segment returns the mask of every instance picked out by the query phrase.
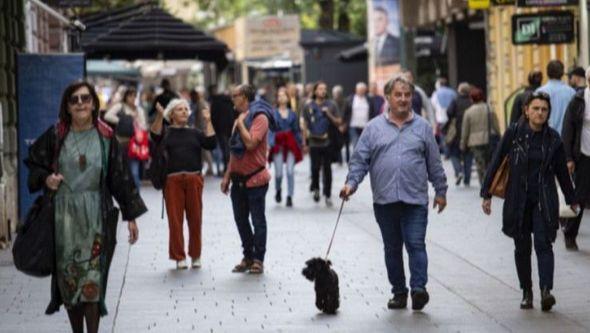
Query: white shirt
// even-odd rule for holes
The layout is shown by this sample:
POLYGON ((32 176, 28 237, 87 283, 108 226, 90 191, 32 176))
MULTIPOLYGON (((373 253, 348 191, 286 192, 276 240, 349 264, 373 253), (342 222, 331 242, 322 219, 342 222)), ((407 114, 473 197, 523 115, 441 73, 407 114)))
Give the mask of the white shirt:
POLYGON ((369 120, 369 104, 366 96, 357 96, 356 94, 353 98, 352 107, 352 112, 350 124, 350 127, 355 128, 364 128, 369 120))
POLYGON ((581 136, 581 140, 580 149, 582 154, 586 156, 590 156, 590 89, 586 88, 584 93, 585 105, 585 109, 581 136))

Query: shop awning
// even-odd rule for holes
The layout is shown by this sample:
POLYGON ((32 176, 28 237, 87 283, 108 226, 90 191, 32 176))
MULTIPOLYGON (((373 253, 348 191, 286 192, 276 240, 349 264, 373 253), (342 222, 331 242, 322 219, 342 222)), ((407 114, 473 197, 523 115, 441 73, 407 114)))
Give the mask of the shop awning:
POLYGON ((139 69, 132 66, 126 61, 116 61, 94 60, 87 60, 86 65, 86 71, 87 75, 105 76, 120 77, 137 77, 141 75, 139 69))
POLYGON ((86 25, 86 30, 81 33, 80 47, 90 59, 121 59, 128 60, 149 59, 168 60, 195 59, 215 63, 220 70, 228 64, 226 54, 228 50, 226 44, 212 37, 168 13, 159 7, 157 3, 151 1, 145 3, 107 12, 96 14, 81 18, 82 22, 86 25))

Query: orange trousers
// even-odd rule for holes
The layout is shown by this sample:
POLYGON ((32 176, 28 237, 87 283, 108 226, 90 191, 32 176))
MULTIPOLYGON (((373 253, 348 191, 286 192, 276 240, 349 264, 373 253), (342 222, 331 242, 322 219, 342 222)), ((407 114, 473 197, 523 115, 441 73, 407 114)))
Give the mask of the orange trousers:
POLYGON ((183 227, 185 212, 188 224, 189 234, 189 246, 188 253, 191 258, 200 258, 202 244, 201 240, 202 220, 202 194, 204 183, 202 175, 195 173, 181 173, 167 176, 164 192, 164 196, 168 218, 169 230, 169 258, 176 261, 185 259, 183 227))

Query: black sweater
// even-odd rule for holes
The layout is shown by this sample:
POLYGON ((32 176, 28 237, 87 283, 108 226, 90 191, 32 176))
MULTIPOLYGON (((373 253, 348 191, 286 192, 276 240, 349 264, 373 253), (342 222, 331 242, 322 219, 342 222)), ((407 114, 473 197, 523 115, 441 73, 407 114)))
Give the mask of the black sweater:
MULTIPOLYGON (((164 146, 168 156, 166 172, 168 174, 183 172, 194 172, 201 171, 202 167, 201 149, 211 150, 215 148, 216 144, 216 139, 215 135, 206 137, 203 132, 194 128, 182 128, 168 127, 166 130, 164 146)), ((159 143, 162 139, 162 135, 157 135, 152 132, 152 136, 155 141, 159 143)))

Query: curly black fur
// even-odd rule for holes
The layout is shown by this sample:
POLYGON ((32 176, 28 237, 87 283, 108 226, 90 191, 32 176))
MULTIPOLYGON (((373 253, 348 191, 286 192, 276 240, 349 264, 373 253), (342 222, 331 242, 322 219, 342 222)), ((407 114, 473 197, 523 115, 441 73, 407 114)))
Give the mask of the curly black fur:
POLYGON ((324 260, 320 258, 312 258, 306 262, 306 267, 302 270, 302 274, 310 281, 315 281, 314 287, 316 294, 316 305, 318 309, 328 314, 335 314, 339 306, 339 296, 338 277, 335 271, 330 268, 331 264, 329 260, 324 260))

